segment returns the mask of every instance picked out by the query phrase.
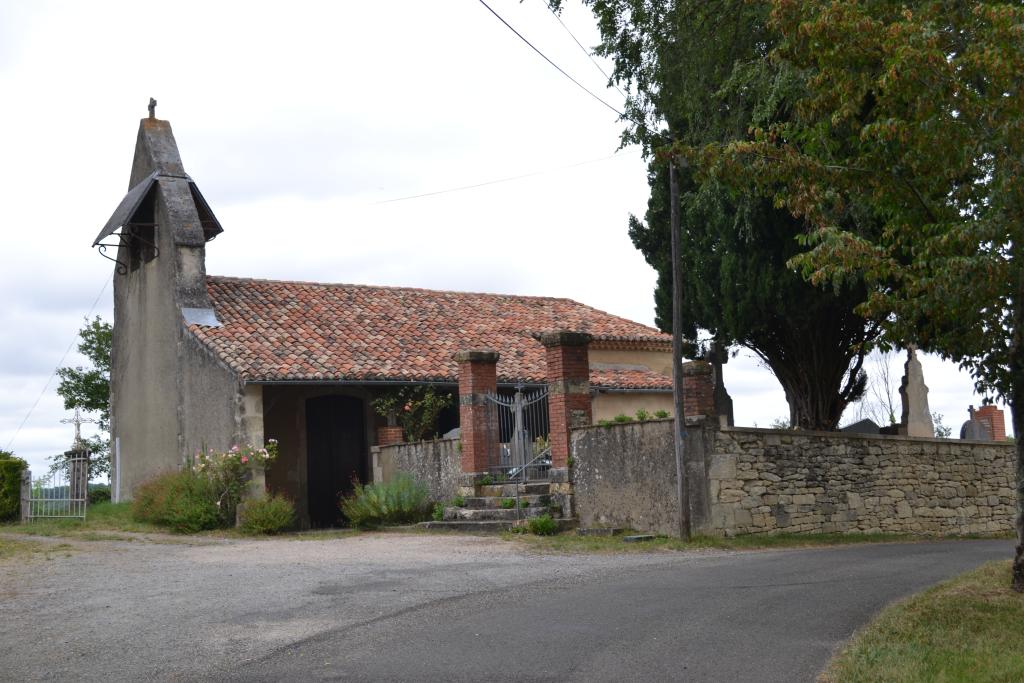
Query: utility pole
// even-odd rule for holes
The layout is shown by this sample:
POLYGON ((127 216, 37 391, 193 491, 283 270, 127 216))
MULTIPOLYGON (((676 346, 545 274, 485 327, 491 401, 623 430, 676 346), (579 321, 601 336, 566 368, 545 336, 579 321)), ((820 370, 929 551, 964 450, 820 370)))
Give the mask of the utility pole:
POLYGON ((684 404, 684 391, 682 371, 682 277, 680 264, 678 186, 674 156, 669 156, 671 250, 672 272, 672 363, 674 414, 674 445, 677 475, 677 492, 679 508, 679 535, 681 539, 688 540, 690 536, 690 510, 686 471, 684 404))

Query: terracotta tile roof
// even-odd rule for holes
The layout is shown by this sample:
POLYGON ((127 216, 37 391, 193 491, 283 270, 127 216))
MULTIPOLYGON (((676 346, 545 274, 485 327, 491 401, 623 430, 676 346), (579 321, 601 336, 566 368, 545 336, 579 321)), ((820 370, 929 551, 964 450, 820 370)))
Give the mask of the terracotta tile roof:
POLYGON ((672 391, 672 381, 671 377, 646 369, 600 369, 592 368, 590 372, 590 383, 593 388, 604 389, 647 389, 659 391, 672 391))
MULTIPOLYGON (((670 338, 654 329, 566 299, 357 285, 275 281, 208 276, 208 291, 222 328, 190 326, 191 332, 246 381, 305 381, 328 380, 365 381, 456 382, 458 369, 451 357, 458 350, 488 348, 499 350, 499 382, 544 382, 545 373, 544 350, 530 333, 559 329, 587 331, 598 341, 614 342, 615 347, 666 348, 670 338)), ((595 385, 607 388, 667 388, 672 381, 654 373, 594 371, 595 385)))

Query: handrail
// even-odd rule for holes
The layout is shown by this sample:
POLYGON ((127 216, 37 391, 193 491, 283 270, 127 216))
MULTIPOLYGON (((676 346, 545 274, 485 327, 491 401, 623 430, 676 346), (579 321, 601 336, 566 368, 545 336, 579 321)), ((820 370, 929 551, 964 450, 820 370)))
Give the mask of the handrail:
MULTIPOLYGON (((515 502, 517 522, 522 521, 522 509, 520 503, 519 484, 514 481, 520 474, 524 474, 533 463, 550 454, 551 450, 550 446, 542 450, 531 460, 516 471, 514 470, 509 470, 509 481, 512 481, 515 489, 515 502)), ((525 476, 523 476, 523 484, 526 481, 525 476)))

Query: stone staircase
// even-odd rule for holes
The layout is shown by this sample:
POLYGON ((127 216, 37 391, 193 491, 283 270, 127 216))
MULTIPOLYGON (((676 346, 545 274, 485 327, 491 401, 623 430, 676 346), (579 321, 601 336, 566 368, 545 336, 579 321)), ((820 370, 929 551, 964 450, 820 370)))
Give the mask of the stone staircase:
POLYGON ((456 531, 497 532, 511 529, 516 526, 525 524, 528 519, 549 513, 559 524, 560 531, 575 527, 575 520, 563 517, 563 511, 553 500, 549 481, 484 485, 478 484, 473 488, 476 495, 464 497, 462 506, 449 506, 444 509, 443 520, 423 522, 420 526, 430 529, 444 529, 456 531), (510 501, 518 503, 519 507, 508 507, 510 501))

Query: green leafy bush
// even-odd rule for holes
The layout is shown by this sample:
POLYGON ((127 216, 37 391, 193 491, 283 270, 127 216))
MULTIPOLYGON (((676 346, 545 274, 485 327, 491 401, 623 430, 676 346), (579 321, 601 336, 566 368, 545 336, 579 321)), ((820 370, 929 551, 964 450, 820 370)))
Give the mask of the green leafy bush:
POLYGON ((434 521, 442 521, 444 514, 444 504, 440 502, 434 504, 432 511, 431 516, 434 521))
POLYGON ((109 502, 111 499, 111 494, 110 487, 106 485, 89 485, 88 496, 88 504, 91 506, 103 502, 109 502))
POLYGON ((451 505, 455 507, 465 507, 466 503, 465 498, 460 495, 454 497, 451 501, 451 505))
POLYGON ((655 411, 654 416, 659 419, 664 419, 670 417, 670 413, 667 411, 662 409, 655 411))
POLYGON ((221 515, 217 503, 217 495, 210 479, 187 470, 162 474, 140 486, 135 492, 132 504, 132 516, 135 520, 164 526, 181 533, 192 533, 221 526, 221 515))
POLYGON ((629 423, 633 421, 633 417, 625 414, 618 414, 613 418, 613 422, 618 423, 629 423))
POLYGON ((8 451, 0 450, 0 522, 18 519, 20 515, 21 487, 22 472, 28 467, 27 462, 8 451))
POLYGON ((535 518, 531 518, 528 522, 528 526, 530 533, 537 535, 555 535, 558 531, 558 524, 548 513, 535 518))
POLYGON ((514 498, 505 498, 500 501, 500 507, 503 509, 512 509, 516 507, 516 502, 514 498))
POLYGON ((651 413, 644 409, 638 409, 635 414, 636 420, 641 422, 646 421, 651 419, 651 413))
POLYGON ((361 528, 374 528, 384 525, 407 524, 425 520, 432 510, 427 487, 406 474, 400 473, 392 482, 364 485, 356 483, 352 495, 343 499, 340 504, 340 509, 352 525, 361 528))
POLYGON ((486 474, 479 478, 478 483, 481 485, 492 485, 495 481, 494 477, 490 474, 486 474))
POLYGON ((295 517, 295 510, 293 502, 280 494, 266 497, 245 501, 243 514, 241 515, 240 526, 241 530, 247 533, 263 535, 272 535, 288 529, 294 525, 295 517))
POLYGON ((529 507, 529 501, 525 499, 521 499, 523 500, 520 500, 520 508, 525 508, 529 507))

